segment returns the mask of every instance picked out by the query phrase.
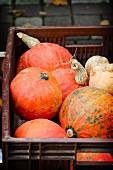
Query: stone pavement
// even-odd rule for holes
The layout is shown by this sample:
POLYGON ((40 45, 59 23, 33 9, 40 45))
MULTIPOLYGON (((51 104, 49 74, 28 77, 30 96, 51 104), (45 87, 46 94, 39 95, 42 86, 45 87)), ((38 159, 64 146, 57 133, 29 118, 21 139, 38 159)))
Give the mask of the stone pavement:
MULTIPOLYGON (((72 3, 98 3, 105 2, 109 2, 109 0, 103 0, 105 1, 101 0, 71 0, 72 3)), ((33 3, 37 3, 35 4, 39 3, 39 0, 16 0, 16 3, 19 4, 24 4, 33 3)), ((11 4, 11 0, 0 0, 0 4, 4 4, 2 3, 7 4, 11 4)), ((49 3, 52 1, 50 0, 44 0, 44 2, 49 3)))
POLYGON ((95 3, 79 3, 75 2, 77 3, 72 3, 72 5, 63 5, 57 6, 50 3, 48 3, 44 6, 40 6, 37 2, 37 4, 16 4, 16 8, 12 11, 11 5, 5 5, 1 4, 0 7, 0 35, 0 51, 4 51, 6 46, 7 37, 8 29, 11 26, 22 26, 26 27, 31 26, 44 26, 42 25, 49 26, 65 26, 76 25, 74 26, 83 25, 98 25, 102 24, 107 25, 113 25, 113 6, 109 3, 105 2, 95 3))

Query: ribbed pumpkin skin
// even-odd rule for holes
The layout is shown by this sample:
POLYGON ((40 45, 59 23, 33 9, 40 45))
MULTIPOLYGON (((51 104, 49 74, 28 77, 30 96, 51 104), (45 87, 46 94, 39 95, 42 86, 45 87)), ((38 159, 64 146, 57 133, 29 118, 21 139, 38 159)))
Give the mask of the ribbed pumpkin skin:
POLYGON ((67 96, 68 94, 77 89, 82 87, 81 85, 77 84, 75 80, 75 75, 76 77, 75 71, 74 71, 71 69, 66 69, 61 68, 54 70, 51 72, 54 77, 56 78, 60 85, 62 91, 63 97, 63 101, 67 96))
POLYGON ((43 69, 34 67, 30 67, 23 70, 19 73, 16 76, 12 81, 10 85, 11 95, 15 106, 19 116, 24 119, 27 120, 29 120, 39 118, 45 118, 50 119, 54 117, 58 110, 62 102, 62 92, 58 83, 54 76, 53 76, 48 72, 43 69), (48 79, 46 80, 40 77, 44 74, 45 72, 48 77, 48 79))
POLYGON ((74 129, 75 134, 71 137, 91 138, 89 137, 113 138, 113 96, 106 92, 100 89, 88 87, 83 87, 79 89, 76 90, 67 96, 62 105, 60 111, 59 116, 60 122, 62 127, 67 131, 67 129, 74 129))
POLYGON ((62 128, 56 123, 50 120, 46 119, 33 119, 35 120, 31 120, 24 123, 17 128, 15 132, 14 136, 18 138, 68 138, 67 134, 66 133, 63 128, 62 128))
POLYGON ((27 51, 22 55, 18 61, 17 66, 17 73, 18 73, 23 69, 27 68, 28 67, 40 67, 48 70, 49 71, 56 70, 54 69, 61 68, 70 68, 70 64, 69 62, 72 55, 70 53, 67 49, 62 46, 61 46, 57 44, 51 43, 39 43, 39 44, 33 47, 27 51))
POLYGON ((113 162, 113 160, 112 156, 108 153, 77 153, 77 161, 99 161, 104 162, 102 161, 107 162, 113 162))

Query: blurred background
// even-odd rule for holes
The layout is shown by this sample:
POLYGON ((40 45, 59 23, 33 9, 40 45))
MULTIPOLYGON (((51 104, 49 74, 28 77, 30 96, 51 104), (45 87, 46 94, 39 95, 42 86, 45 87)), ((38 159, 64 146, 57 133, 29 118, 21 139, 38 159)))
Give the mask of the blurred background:
POLYGON ((6 45, 7 36, 8 32, 8 28, 12 26, 22 26, 26 27, 33 26, 44 26, 42 25, 51 26, 56 26, 60 25, 65 26, 76 25, 74 26, 81 25, 113 25, 113 0, 0 0, 0 51, 5 51, 6 45))

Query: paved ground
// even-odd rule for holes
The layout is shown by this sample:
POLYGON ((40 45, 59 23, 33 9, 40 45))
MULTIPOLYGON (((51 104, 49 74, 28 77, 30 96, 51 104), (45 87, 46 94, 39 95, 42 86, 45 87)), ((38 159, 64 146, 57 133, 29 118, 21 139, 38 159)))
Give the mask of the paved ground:
POLYGON ((26 26, 24 27, 31 26, 40 26, 44 25, 49 26, 55 26, 62 25, 60 26, 80 25, 100 25, 100 23, 104 21, 104 25, 105 24, 113 25, 113 6, 109 3, 104 2, 106 1, 99 3, 74 3, 74 1, 71 2, 73 2, 71 6, 67 5, 63 5, 58 6, 47 3, 47 5, 40 7, 38 3, 36 4, 17 4, 15 10, 12 11, 11 5, 0 5, 0 33, 0 51, 4 51, 5 50, 7 37, 8 29, 11 26, 26 26))
MULTIPOLYGON (((72 3, 99 3, 104 1, 105 2, 109 2, 109 0, 71 0, 72 3)), ((32 3, 37 3, 35 4, 39 3, 39 0, 16 0, 16 3, 19 4, 24 4, 27 3, 25 4, 32 3)), ((11 0, 0 0, 0 3, 3 4, 3 3, 6 4, 11 4, 11 0)), ((49 3, 53 0, 44 0, 44 2, 49 3)))

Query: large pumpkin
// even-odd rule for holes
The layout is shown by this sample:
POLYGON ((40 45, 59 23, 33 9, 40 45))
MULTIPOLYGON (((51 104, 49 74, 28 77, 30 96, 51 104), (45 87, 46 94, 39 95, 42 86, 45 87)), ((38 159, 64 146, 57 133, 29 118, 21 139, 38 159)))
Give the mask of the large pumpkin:
POLYGON ((18 113, 17 114, 22 118, 26 120, 29 120, 37 118, 45 118, 50 119, 54 117, 58 110, 62 102, 62 92, 60 88, 60 86, 56 79, 52 74, 45 70, 40 68, 32 67, 30 67, 23 70, 19 73, 16 76, 12 81, 10 85, 11 95, 15 106, 18 113))
POLYGON ((62 128, 56 123, 50 120, 46 119, 42 119, 38 118, 40 119, 36 119, 28 121, 19 126, 16 130, 14 136, 18 138, 68 138, 67 134, 66 133, 63 128, 62 128))
POLYGON ((63 97, 63 101, 67 96, 67 95, 76 89, 81 88, 82 86, 76 83, 75 78, 76 74, 74 73, 76 72, 71 69, 66 69, 60 68, 55 70, 54 70, 51 72, 54 77, 56 78, 60 85, 62 91, 63 97))
POLYGON ((49 71, 51 71, 58 68, 70 68, 70 59, 72 55, 70 53, 67 49, 62 46, 61 46, 57 44, 51 43, 45 42, 47 43, 40 43, 36 45, 27 51, 22 55, 18 61, 17 66, 17 73, 24 69, 28 67, 39 67, 47 69, 49 71))
POLYGON ((62 105, 60 110, 59 117, 61 125, 66 131, 69 137, 77 137, 86 138, 90 137, 103 138, 113 138, 113 96, 108 93, 107 92, 97 88, 93 88, 88 86, 87 87, 83 87, 78 89, 74 91, 66 97, 62 105))

